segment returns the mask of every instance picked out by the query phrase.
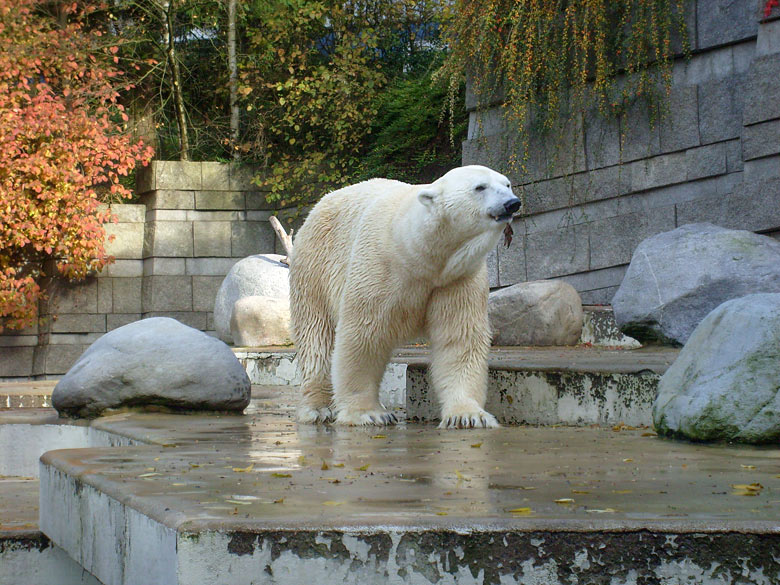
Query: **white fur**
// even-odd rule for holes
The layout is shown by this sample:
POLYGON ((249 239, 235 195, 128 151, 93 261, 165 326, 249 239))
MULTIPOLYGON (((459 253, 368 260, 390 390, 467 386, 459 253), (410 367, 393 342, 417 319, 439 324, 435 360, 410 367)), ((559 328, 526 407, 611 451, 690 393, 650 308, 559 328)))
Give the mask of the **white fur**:
POLYGON ((378 388, 393 348, 419 335, 426 335, 432 346, 431 378, 442 407, 442 427, 498 427, 495 417, 484 411, 487 383, 487 354, 490 340, 487 312, 488 287, 485 257, 496 245, 506 222, 494 219, 513 198, 507 178, 485 167, 472 166, 455 169, 430 185, 417 186, 379 178, 329 193, 315 206, 295 239, 290 265, 291 325, 303 379, 299 421, 316 422, 334 414, 336 423, 356 425, 395 423, 378 400, 378 388))

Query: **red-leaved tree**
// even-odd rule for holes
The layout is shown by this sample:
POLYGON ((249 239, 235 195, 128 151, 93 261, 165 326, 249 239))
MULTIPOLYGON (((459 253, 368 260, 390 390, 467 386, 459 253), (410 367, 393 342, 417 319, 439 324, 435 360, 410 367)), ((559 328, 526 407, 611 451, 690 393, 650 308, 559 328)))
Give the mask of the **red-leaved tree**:
POLYGON ((132 195, 120 182, 120 177, 128 175, 138 163, 147 164, 153 151, 128 135, 123 127, 128 118, 119 102, 120 76, 115 66, 117 47, 98 31, 89 31, 82 25, 89 10, 77 4, 58 5, 40 0, 0 0, 0 177, 0 328, 21 329, 36 322, 38 301, 43 295, 39 281, 47 269, 74 281, 83 278, 114 260, 105 253, 103 224, 114 219, 99 202, 111 196, 114 200, 132 195), (55 5, 59 14, 46 13, 55 5))

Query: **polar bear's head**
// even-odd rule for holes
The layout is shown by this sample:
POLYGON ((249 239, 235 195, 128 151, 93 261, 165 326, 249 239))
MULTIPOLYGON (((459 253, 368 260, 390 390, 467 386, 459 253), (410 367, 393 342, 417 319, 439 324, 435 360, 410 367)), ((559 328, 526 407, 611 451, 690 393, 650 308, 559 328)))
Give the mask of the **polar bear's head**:
POLYGON ((495 226, 503 227, 521 207, 521 201, 513 194, 509 178, 484 166, 472 165, 453 169, 432 184, 424 186, 418 192, 418 200, 434 214, 443 214, 455 220, 468 219, 484 228, 495 226))

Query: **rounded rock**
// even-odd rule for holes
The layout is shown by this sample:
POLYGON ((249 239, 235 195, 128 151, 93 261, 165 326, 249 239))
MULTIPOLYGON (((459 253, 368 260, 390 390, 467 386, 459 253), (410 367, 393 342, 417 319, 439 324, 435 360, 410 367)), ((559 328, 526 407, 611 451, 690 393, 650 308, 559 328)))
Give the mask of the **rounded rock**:
POLYGON ((234 265, 228 273, 222 283, 216 297, 214 309, 214 326, 218 338, 227 343, 234 343, 231 331, 231 318, 235 302, 242 298, 252 296, 262 296, 289 299, 289 269, 287 265, 280 262, 285 256, 273 254, 263 254, 250 256, 241 260, 234 265))
POLYGON ((699 441, 730 441, 750 443, 776 443, 780 437, 780 318, 780 294, 755 294, 725 302, 712 311, 697 327, 675 361, 660 380, 657 398, 653 408, 653 421, 659 434, 699 441))
POLYGON ((516 284, 490 293, 488 304, 489 316, 493 333, 492 345, 521 346, 554 346, 573 345, 578 343, 582 332, 583 322, 582 302, 578 293, 570 284, 560 281, 547 281, 543 280, 516 284))
POLYGON ((641 341, 657 341, 679 345, 684 344, 696 327, 708 313, 725 301, 755 293, 780 293, 780 242, 748 231, 727 229, 706 223, 684 225, 674 230, 656 235, 641 242, 634 253, 626 274, 612 302, 615 319, 623 332, 641 341))
POLYGON ((241 411, 250 403, 251 385, 244 368, 227 345, 213 337, 170 318, 157 317, 133 322, 103 335, 86 350, 55 387, 52 396, 52 404, 60 414, 75 417, 95 417, 108 409, 130 406, 159 405, 175 410, 192 410, 241 411))

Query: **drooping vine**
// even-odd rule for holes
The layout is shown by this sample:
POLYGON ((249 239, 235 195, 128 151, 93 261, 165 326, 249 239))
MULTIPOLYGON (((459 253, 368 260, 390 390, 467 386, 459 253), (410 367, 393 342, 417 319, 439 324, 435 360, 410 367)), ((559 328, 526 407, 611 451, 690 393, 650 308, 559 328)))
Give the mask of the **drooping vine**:
MULTIPOLYGON (((653 121, 658 116, 664 92, 670 89, 674 52, 688 52, 684 12, 686 0, 457 0, 447 32, 451 52, 439 74, 451 79, 468 77, 477 100, 477 108, 482 109, 497 101, 502 101, 505 116, 525 140, 530 132, 549 132, 588 109, 596 109, 605 116, 617 115, 638 98, 647 100, 653 121)), ((522 164, 528 152, 521 152, 514 164, 522 164)))

